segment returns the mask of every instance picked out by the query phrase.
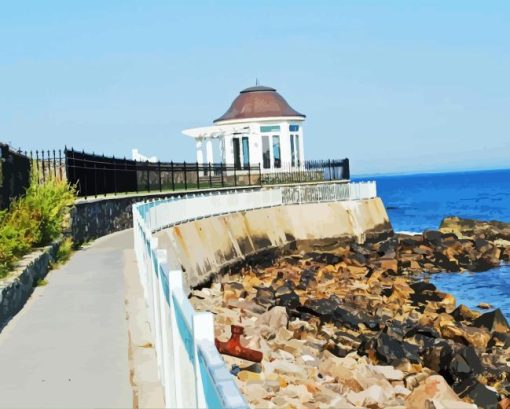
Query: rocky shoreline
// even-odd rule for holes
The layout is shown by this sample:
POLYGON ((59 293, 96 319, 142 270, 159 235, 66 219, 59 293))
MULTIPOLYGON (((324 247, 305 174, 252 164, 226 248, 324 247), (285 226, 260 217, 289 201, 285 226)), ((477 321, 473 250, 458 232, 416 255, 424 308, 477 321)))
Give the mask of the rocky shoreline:
POLYGON ((510 408, 510 326, 499 309, 482 314, 457 303, 452 295, 442 292, 426 280, 426 273, 445 271, 484 271, 510 259, 510 225, 496 222, 485 222, 448 218, 443 221, 439 230, 416 235, 396 234, 382 241, 362 244, 348 243, 328 251, 298 251, 274 258, 269 257, 256 264, 233 269, 209 287, 193 291, 190 300, 197 310, 208 310, 215 314, 217 340, 226 341, 231 337, 231 325, 241 326, 245 332, 240 342, 246 348, 262 352, 262 361, 257 363, 223 355, 251 407, 336 408, 510 408))

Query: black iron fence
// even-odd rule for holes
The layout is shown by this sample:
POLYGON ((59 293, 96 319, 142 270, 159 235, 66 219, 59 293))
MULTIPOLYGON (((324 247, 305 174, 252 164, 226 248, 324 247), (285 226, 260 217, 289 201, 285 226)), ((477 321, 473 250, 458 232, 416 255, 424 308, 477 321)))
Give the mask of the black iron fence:
POLYGON ((163 191, 190 190, 226 187, 249 186, 349 179, 349 159, 318 161, 306 161, 298 167, 292 167, 282 164, 278 172, 269 172, 258 164, 252 164, 241 169, 233 164, 216 163, 206 164, 179 162, 158 162, 140 161, 92 154, 65 149, 65 156, 66 175, 69 182, 77 186, 79 196, 94 196, 111 194, 144 193, 163 191))
POLYGON ((160 162, 138 161, 76 151, 72 149, 56 150, 14 151, 6 145, 0 145, 2 149, 2 194, 0 208, 7 207, 12 197, 16 197, 23 193, 30 180, 30 167, 36 170, 41 184, 50 178, 66 179, 77 187, 78 195, 85 197, 112 194, 145 193, 161 191, 191 190, 226 187, 249 186, 326 181, 331 180, 346 180, 350 178, 348 159, 335 160, 305 161, 296 166, 279 162, 279 169, 265 169, 260 163, 241 167, 230 164, 218 163, 204 164, 184 162, 160 162))
POLYGON ((30 177, 31 161, 29 157, 13 150, 6 144, 0 144, 1 157, 0 172, 1 172, 0 179, 1 186, 0 209, 4 209, 8 207, 12 200, 18 197, 24 193, 30 182, 30 177))
POLYGON ((93 196, 123 193, 148 193, 158 191, 200 189, 224 187, 251 186, 260 184, 260 165, 252 165, 241 170, 232 165, 222 164, 204 164, 181 162, 160 162, 138 161, 122 158, 109 157, 70 150, 65 150, 67 180, 77 186, 79 196, 93 196))

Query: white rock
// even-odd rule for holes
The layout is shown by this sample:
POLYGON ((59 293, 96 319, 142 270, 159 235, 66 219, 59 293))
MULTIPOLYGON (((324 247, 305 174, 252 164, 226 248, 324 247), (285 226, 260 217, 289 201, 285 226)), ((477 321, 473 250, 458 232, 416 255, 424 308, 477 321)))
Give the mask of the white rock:
POLYGON ((382 375, 388 380, 392 381, 403 380, 404 378, 404 373, 401 371, 396 369, 391 366, 373 365, 374 366, 370 366, 374 371, 382 375))
POLYGON ((410 390, 405 387, 401 385, 398 385, 394 387, 394 390, 395 394, 406 396, 410 394, 411 392, 410 390))
POLYGON ((353 404, 357 406, 366 406, 370 405, 379 404, 381 407, 388 398, 385 392, 381 386, 377 385, 371 385, 369 388, 363 391, 359 392, 350 391, 347 395, 347 399, 353 404))

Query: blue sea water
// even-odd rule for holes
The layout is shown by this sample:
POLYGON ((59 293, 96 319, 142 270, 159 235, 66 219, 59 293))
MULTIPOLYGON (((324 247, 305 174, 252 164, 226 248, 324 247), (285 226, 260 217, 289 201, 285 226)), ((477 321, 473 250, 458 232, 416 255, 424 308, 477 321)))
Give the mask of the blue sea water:
MULTIPOLYGON (((455 216, 485 220, 495 220, 510 222, 510 170, 495 170, 493 171, 481 171, 391 176, 382 176, 368 179, 377 181, 378 194, 383 200, 395 231, 420 232, 427 229, 437 229, 445 216, 455 216)), ((443 273, 432 275, 431 280, 439 289, 454 294, 458 302, 474 308, 481 302, 486 302, 501 309, 510 321, 510 264, 481 273, 443 273)))

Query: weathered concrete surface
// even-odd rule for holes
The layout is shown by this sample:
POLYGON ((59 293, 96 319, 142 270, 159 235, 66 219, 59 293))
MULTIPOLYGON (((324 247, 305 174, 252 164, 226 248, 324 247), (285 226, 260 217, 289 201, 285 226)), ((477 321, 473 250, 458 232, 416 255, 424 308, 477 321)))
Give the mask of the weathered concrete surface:
POLYGON ((11 320, 0 335, 0 407, 107 408, 132 408, 132 389, 130 385, 128 359, 128 333, 124 305, 123 250, 132 247, 132 231, 125 231, 98 240, 87 248, 74 254, 66 265, 49 273, 47 286, 37 288, 21 312, 11 320))
POLYGON ((135 254, 133 250, 126 250, 124 254, 124 268, 126 311, 128 321, 129 341, 129 350, 130 376, 133 389, 133 408, 165 408, 163 389, 158 374, 158 368, 155 347, 154 335, 149 322, 147 309, 142 286, 139 279, 135 254))
POLYGON ((183 267, 188 285, 195 286, 206 281, 224 265, 265 249, 280 247, 295 241, 317 240, 335 238, 353 238, 363 242, 367 236, 389 234, 392 230, 384 205, 379 198, 365 200, 289 205, 255 210, 202 219, 182 224, 156 234, 160 241, 160 248, 166 248, 169 252, 169 261, 177 260, 177 267, 183 267))

